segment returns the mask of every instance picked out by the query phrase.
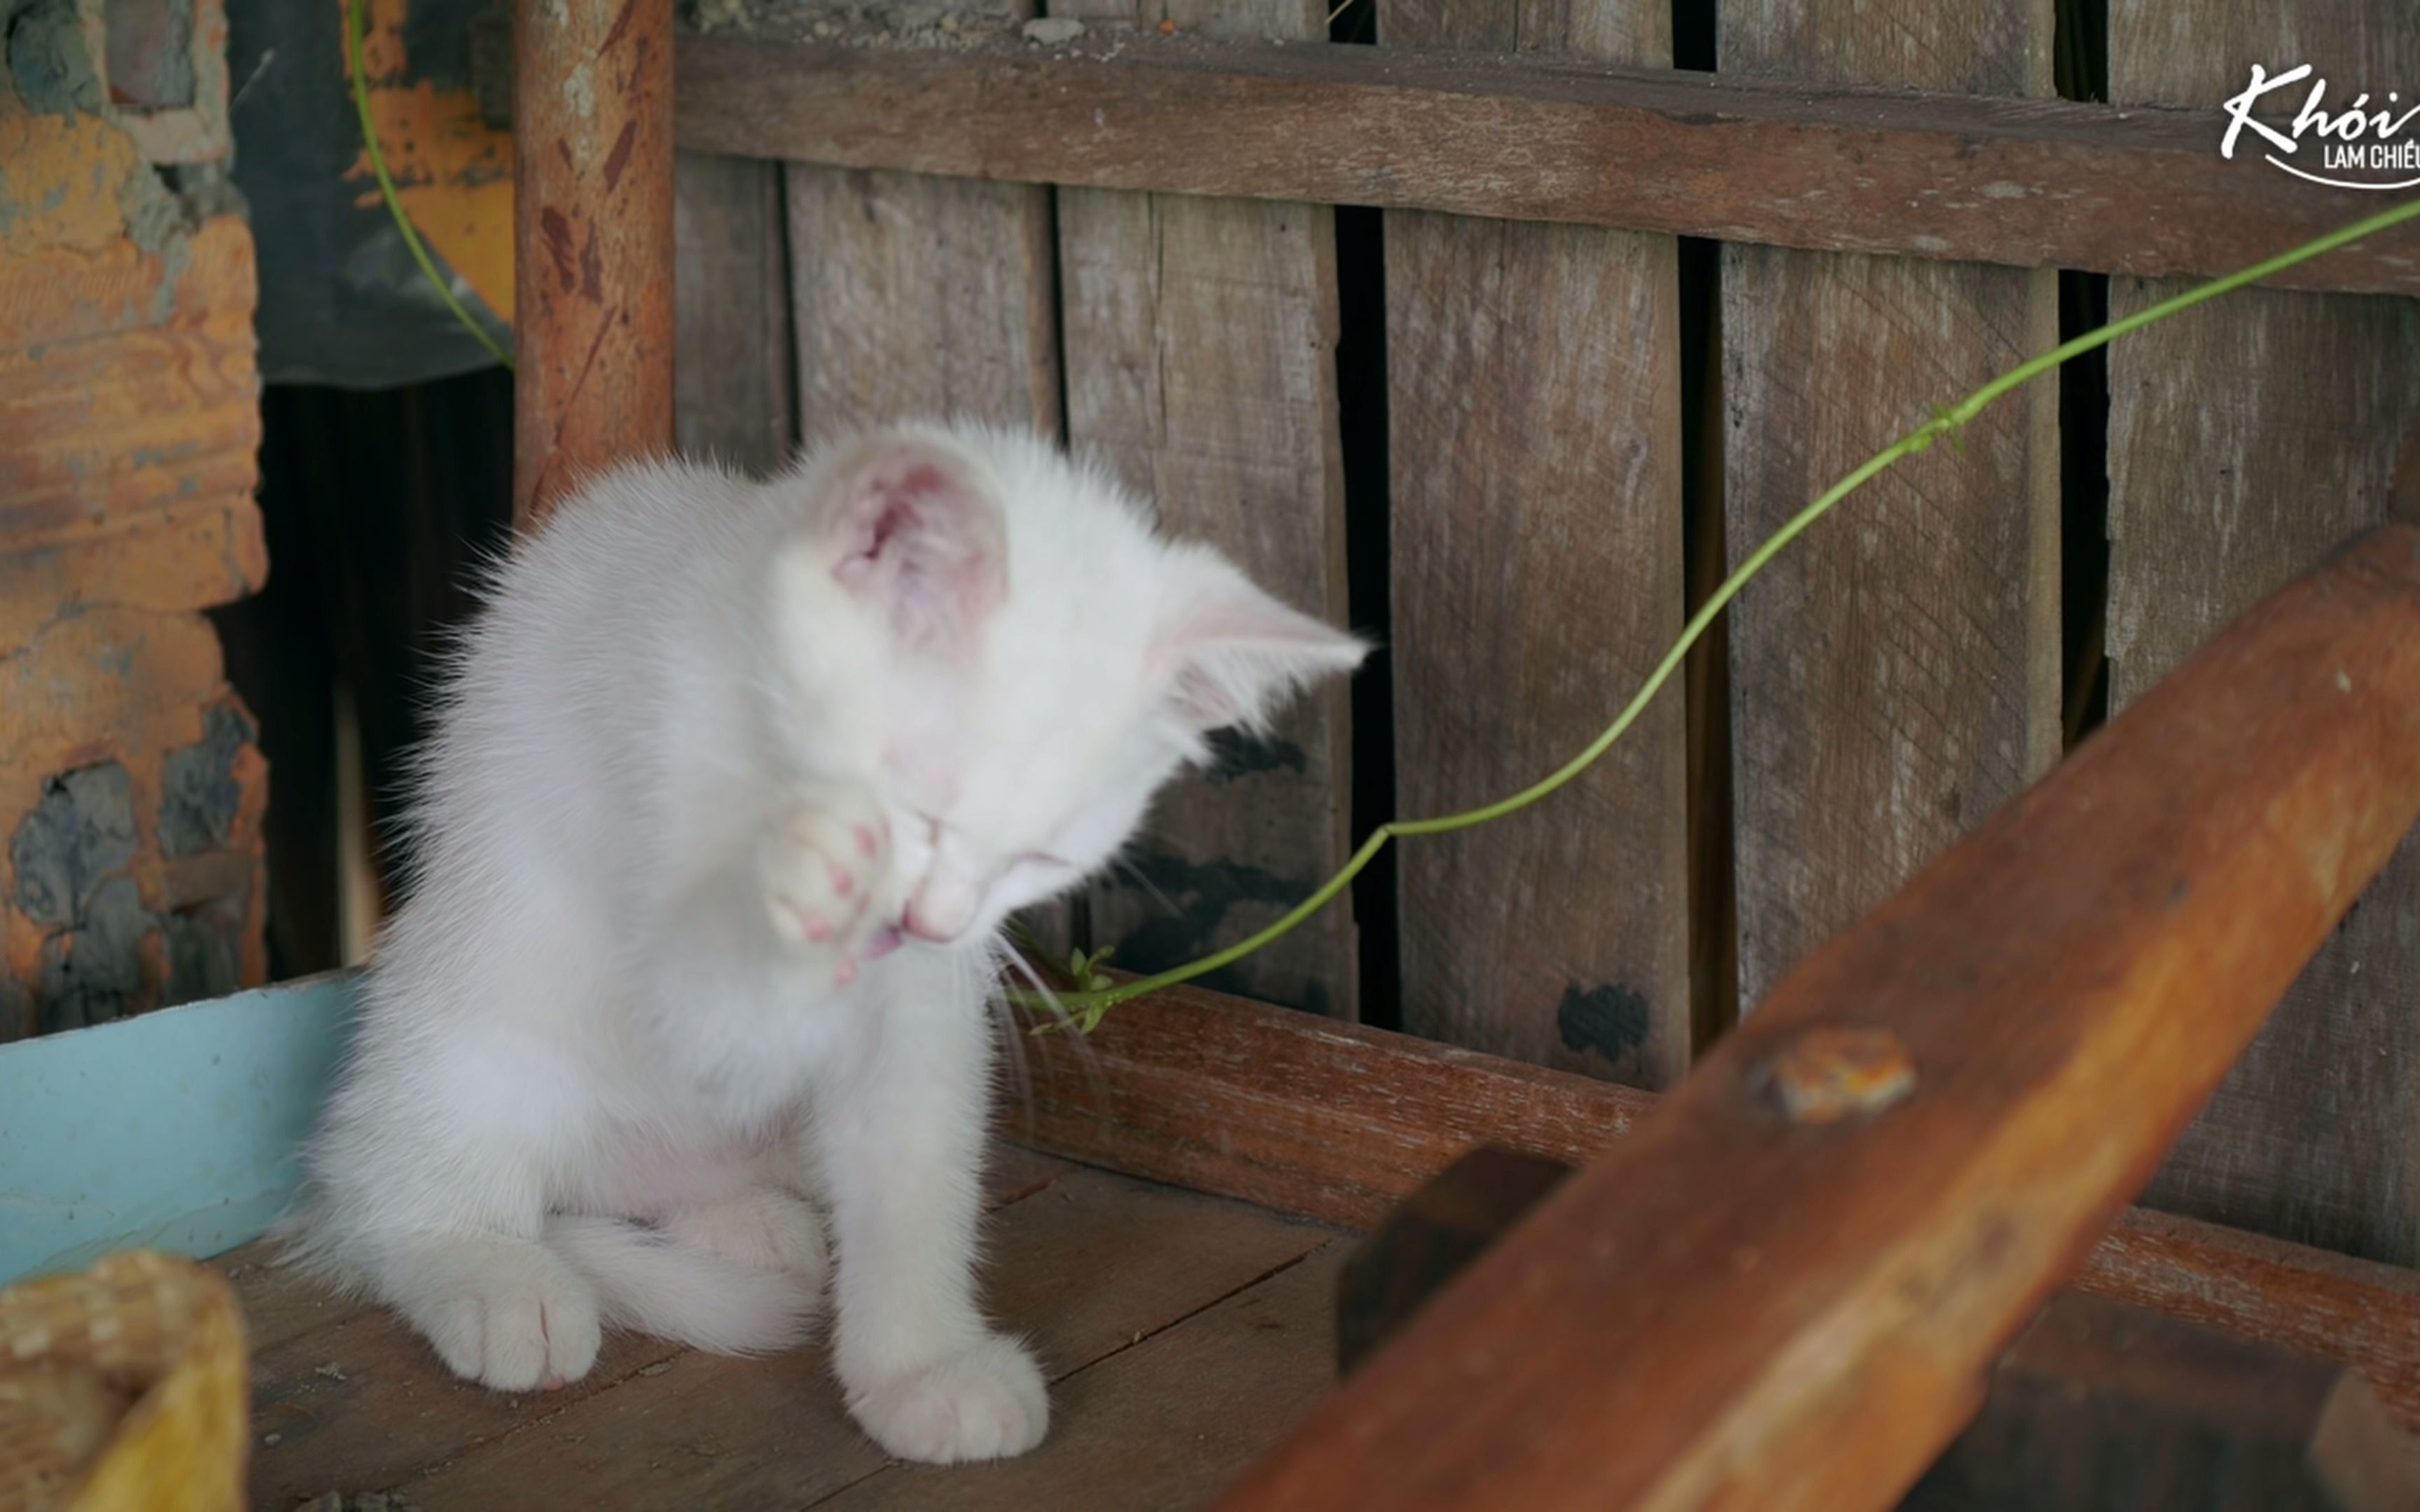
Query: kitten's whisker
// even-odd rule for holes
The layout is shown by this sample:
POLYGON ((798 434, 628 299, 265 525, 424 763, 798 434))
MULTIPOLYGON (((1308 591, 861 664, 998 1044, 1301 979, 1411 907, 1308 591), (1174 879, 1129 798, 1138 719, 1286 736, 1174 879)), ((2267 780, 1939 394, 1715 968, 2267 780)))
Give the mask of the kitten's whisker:
POLYGON ((1111 855, 1109 862, 1111 868, 1131 879, 1136 887, 1146 893, 1171 917, 1181 916, 1183 910, 1136 865, 1122 853, 1111 855))
MULTIPOLYGON (((1029 1137, 1032 1129, 1032 1086, 1030 1058, 1021 1020, 1004 995, 996 989, 986 995, 1001 1018, 1012 1065, 1012 1081, 1024 1110, 1029 1137)), ((1047 983, 1038 976, 1017 949, 1002 941, 1001 965, 1028 979, 1057 1011, 1057 1001, 1047 983)), ((1006 971, 996 971, 995 988, 1004 984, 1006 971)))

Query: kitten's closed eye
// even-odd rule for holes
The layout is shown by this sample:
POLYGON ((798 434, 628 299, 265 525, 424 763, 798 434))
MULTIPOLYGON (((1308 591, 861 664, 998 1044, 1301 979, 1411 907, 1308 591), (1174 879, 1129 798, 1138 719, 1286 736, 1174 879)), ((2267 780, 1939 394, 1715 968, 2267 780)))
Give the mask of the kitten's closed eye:
POLYGON ((1037 852, 1031 852, 1018 856, 1012 863, 1012 867, 1063 871, 1073 869, 1073 863, 1054 855, 1037 852))

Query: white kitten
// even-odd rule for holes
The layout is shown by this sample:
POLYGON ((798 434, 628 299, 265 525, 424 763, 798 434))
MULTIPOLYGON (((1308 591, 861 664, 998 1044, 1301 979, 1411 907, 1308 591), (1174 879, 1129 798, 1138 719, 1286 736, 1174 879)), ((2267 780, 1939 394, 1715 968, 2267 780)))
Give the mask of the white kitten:
POLYGON ((1156 540, 1132 500, 1038 440, 983 429, 913 425, 829 447, 764 486, 680 464, 623 467, 574 496, 500 571, 490 608, 468 634, 422 777, 416 882, 365 980, 357 1041, 307 1156, 311 1182, 291 1229, 300 1257, 395 1304, 458 1374, 513 1392, 583 1376, 608 1326, 630 1326, 723 1352, 778 1349, 798 1340, 823 1288, 827 1209, 837 1244, 835 1365, 856 1419, 892 1454, 938 1462, 1016 1454, 1040 1442, 1048 1417, 1042 1375, 1026 1350, 980 1317, 971 1278, 994 1034, 985 1001, 1007 914, 1078 884, 1129 837, 1154 791, 1221 725, 1256 722, 1292 687, 1357 664, 1362 644, 1265 596, 1215 552, 1156 540))

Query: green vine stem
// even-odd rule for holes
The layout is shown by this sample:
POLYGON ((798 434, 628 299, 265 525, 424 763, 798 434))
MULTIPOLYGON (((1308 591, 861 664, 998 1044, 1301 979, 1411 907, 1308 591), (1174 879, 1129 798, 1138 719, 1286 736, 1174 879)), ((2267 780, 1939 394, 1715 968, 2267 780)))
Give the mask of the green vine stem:
POLYGON ((2420 198, 2336 230, 2258 264, 2202 285, 2067 342, 1997 377, 1857 467, 1782 525, 1728 577, 1686 623, 1681 634, 1613 721, 1579 753, 1528 788, 1478 809, 1433 818, 1390 821, 1375 828, 1341 870, 1283 917, 1246 939, 1188 964, 1121 983, 1099 985, 1098 956, 1070 961, 1078 990, 1054 995, 1016 989, 1008 995, 1014 1003, 1051 1011, 1058 1017, 1036 1026, 1033 1033, 1070 1029, 1089 1034, 1117 1003, 1206 975, 1243 959, 1291 932, 1338 896, 1391 840, 1463 830, 1516 812, 1553 794, 1591 765, 1622 736, 1668 680, 1713 621, 1773 558, 1854 491, 1902 458, 1927 451, 1944 436, 1957 445, 1962 429, 1993 402, 2073 358, 2106 345, 2120 336, 2420 216, 2420 198))
POLYGON ((365 150, 383 200, 407 246, 431 286, 458 319, 503 366, 511 369, 514 360, 461 304, 436 266, 405 212, 384 160, 370 109, 364 56, 367 0, 348 0, 346 23, 348 49, 351 69, 351 89, 365 150))

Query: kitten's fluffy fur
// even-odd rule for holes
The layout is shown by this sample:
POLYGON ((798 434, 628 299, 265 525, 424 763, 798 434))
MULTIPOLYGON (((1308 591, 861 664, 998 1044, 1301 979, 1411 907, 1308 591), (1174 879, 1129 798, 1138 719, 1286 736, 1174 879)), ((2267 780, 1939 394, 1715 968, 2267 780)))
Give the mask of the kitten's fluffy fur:
POLYGON ((396 1305, 457 1373, 508 1391, 578 1379, 593 1365, 603 1327, 630 1326, 726 1352, 778 1349, 798 1340, 826 1281, 826 1214, 837 1251, 835 1365, 856 1419, 891 1453, 937 1462, 1019 1453, 1041 1440, 1048 1415, 1042 1377, 1026 1350, 979 1316, 971 1278, 994 1030, 985 1001, 1006 914, 1081 882, 1130 835, 1153 792, 1222 724, 1255 721, 1294 687, 1357 664, 1361 644, 1266 597, 1214 552, 1157 540, 1132 500, 1037 440, 975 427, 906 426, 828 447, 763 486, 691 465, 628 466, 582 489, 505 563, 456 665, 419 795, 416 887, 378 948, 354 1050, 308 1153, 309 1188, 290 1229, 301 1257, 396 1305))

